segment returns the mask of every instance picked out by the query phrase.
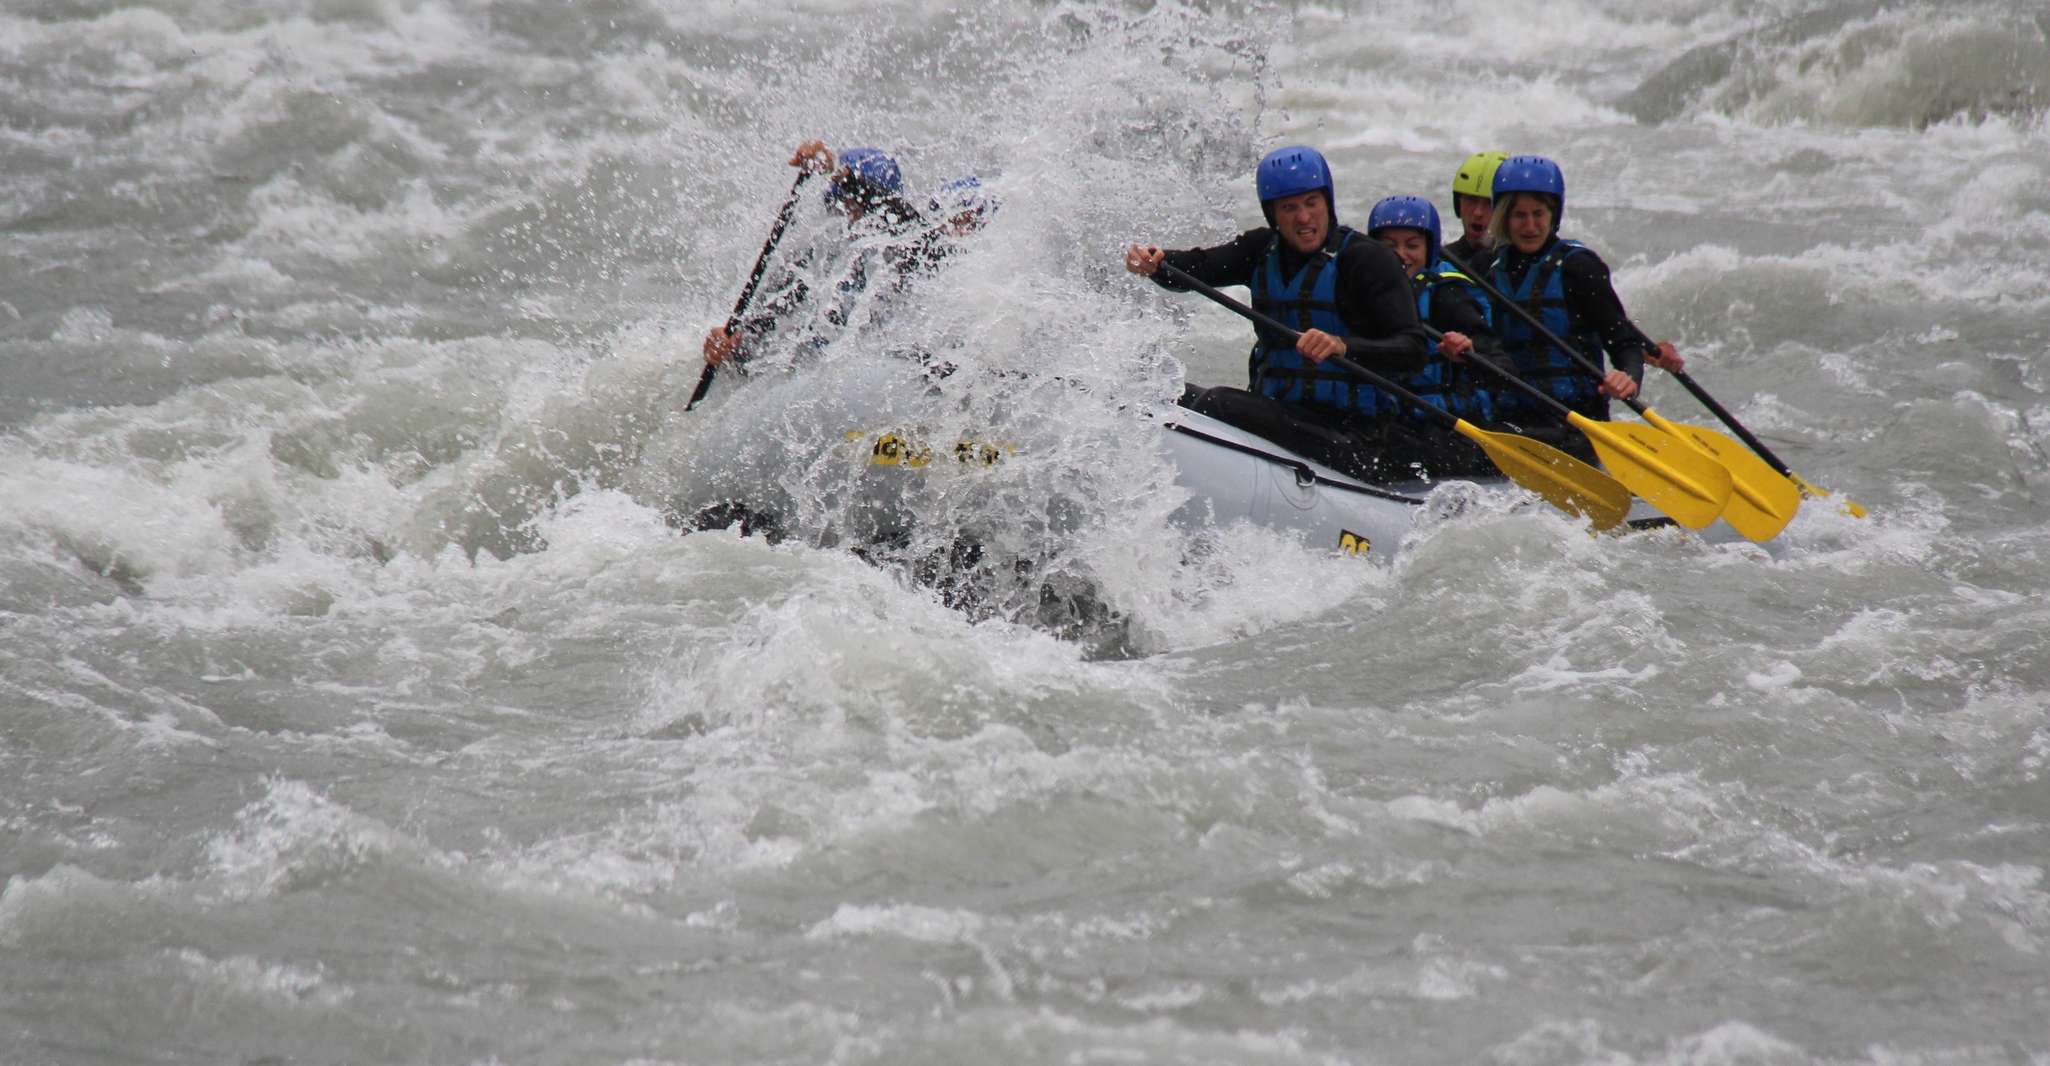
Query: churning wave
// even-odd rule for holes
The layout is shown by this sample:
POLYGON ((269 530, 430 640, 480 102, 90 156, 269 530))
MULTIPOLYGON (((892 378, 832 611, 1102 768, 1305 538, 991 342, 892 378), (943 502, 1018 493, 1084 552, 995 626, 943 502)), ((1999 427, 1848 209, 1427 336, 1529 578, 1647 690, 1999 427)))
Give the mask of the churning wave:
POLYGON ((1820 123, 1861 127, 1919 128, 1956 119, 1978 121, 1993 116, 2033 118, 2050 105, 2050 13, 2039 6, 2010 3, 1959 4, 1932 18, 1927 10, 1864 1, 1836 4, 1761 24, 1684 52, 1619 100, 1620 109, 1647 123, 1714 114, 1764 124, 1820 123))

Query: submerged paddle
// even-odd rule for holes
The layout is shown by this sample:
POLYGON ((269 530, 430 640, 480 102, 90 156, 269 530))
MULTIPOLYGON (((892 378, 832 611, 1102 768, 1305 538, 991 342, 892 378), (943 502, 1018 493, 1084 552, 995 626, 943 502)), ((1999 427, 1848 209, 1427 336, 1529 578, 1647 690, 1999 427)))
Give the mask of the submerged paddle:
MULTIPOLYGON (((1475 442, 1508 479, 1564 511, 1587 520, 1597 529, 1609 529, 1623 522, 1631 505, 1631 491, 1612 477, 1552 447, 1525 437, 1482 430, 1442 409, 1432 405, 1388 379, 1342 356, 1325 360, 1431 414, 1450 423, 1457 432, 1475 442)), ((1164 262, 1157 268, 1171 278, 1255 323, 1293 338, 1301 334, 1164 262)))
MULTIPOLYGON (((1786 527, 1799 507, 1800 493, 1781 464, 1777 470, 1724 434, 1706 428, 1674 423, 1634 397, 1623 401, 1650 424, 1679 439, 1698 452, 1727 467, 1733 488, 1721 517, 1748 540, 1767 541, 1786 527)), ((1542 321, 1456 257, 1441 251, 1445 258, 1491 297, 1530 326, 1540 337, 1563 352, 1583 370, 1598 379, 1603 376, 1600 367, 1545 326, 1542 321)))
MULTIPOLYGON (((782 206, 725 326, 727 333, 736 330, 764 274, 771 255, 791 222, 801 189, 812 173, 808 170, 800 170, 782 206)), ((716 373, 717 364, 707 363, 695 388, 684 410, 689 411, 699 403, 708 392, 716 373)))

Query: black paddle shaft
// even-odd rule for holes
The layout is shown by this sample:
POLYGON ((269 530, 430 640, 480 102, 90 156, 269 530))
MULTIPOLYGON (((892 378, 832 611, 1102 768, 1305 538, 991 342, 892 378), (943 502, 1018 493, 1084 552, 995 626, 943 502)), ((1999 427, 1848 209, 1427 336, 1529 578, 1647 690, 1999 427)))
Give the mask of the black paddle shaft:
MULTIPOLYGON (((739 327, 743 315, 764 276, 772 254, 792 220, 801 188, 812 174, 809 170, 800 170, 765 242, 746 282, 725 325, 726 331, 730 333, 739 327)), ((716 364, 707 363, 695 388, 684 410, 691 410, 705 397, 716 374, 716 364)))
POLYGON ((1793 477, 1791 469, 1688 374, 1683 369, 1668 372, 1676 379, 1707 409, 1738 436, 1751 450, 1783 477, 1793 477))
MULTIPOLYGON (((1791 469, 1682 369, 1667 372, 1677 380, 1706 408, 1737 435, 1751 450, 1783 476, 1792 477, 1791 469)), ((1486 292, 1528 324, 1550 343, 1558 347, 1590 372, 1600 376, 1599 368, 1547 328, 1526 309, 1509 298, 1453 255, 1441 250, 1441 254, 1456 268, 1473 280, 1486 292)), ((1626 401, 1632 409, 1642 415, 1646 408, 1634 397, 1626 401)))
MULTIPOLYGON (((1220 305, 1256 324, 1286 336, 1292 340, 1300 339, 1301 333, 1246 305, 1171 265, 1162 262, 1157 268, 1170 279, 1204 295, 1220 305)), ((1460 419, 1444 410, 1434 406, 1387 378, 1343 356, 1331 356, 1325 361, 1451 424, 1456 424, 1460 419)))
MULTIPOLYGON (((1169 278, 1196 291, 1253 322, 1279 332, 1293 339, 1299 337, 1300 333, 1245 305, 1207 284, 1164 262, 1157 269, 1167 273, 1169 278)), ((1458 417, 1423 400, 1399 385, 1343 356, 1335 356, 1324 360, 1381 388, 1451 424, 1457 424, 1458 417)), ((1480 356, 1476 351, 1469 358, 1499 375, 1508 383, 1524 391, 1534 399, 1562 411, 1567 410, 1564 405, 1548 394, 1520 378, 1512 371, 1480 356)), ((1437 339, 1442 333, 1425 324, 1423 328, 1437 339)))
MULTIPOLYGON (((1496 301, 1521 319, 1546 341, 1563 352, 1586 372, 1598 380, 1603 379, 1604 373, 1600 367, 1565 340, 1554 333, 1527 309, 1510 298, 1488 280, 1474 271, 1457 257, 1441 249, 1439 254, 1496 301)), ((1647 407, 1634 396, 1622 401, 1642 417, 1647 407)))

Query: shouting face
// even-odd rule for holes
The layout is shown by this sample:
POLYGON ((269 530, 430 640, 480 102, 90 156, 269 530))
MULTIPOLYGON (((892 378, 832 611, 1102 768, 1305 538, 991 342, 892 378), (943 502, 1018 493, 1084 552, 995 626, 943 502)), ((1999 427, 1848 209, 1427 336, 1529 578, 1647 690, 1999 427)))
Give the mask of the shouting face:
POLYGON ((1276 200, 1272 203, 1275 228, 1286 242, 1297 252, 1306 254, 1322 248, 1330 232, 1330 211, 1327 199, 1322 190, 1312 190, 1276 200))
POLYGON ((1457 213, 1462 223, 1465 239, 1477 247, 1486 247, 1489 241, 1488 229, 1493 213, 1493 202, 1486 197, 1463 195, 1455 195, 1457 213))

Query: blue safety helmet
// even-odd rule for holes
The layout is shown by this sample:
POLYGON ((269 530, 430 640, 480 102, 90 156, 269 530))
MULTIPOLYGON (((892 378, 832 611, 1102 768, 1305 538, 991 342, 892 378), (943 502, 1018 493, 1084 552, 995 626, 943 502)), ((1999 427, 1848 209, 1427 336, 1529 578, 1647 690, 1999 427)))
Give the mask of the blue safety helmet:
POLYGON ((1492 191, 1498 206, 1503 196, 1514 193, 1537 193, 1549 195, 1556 200, 1555 221, 1563 214, 1565 199, 1565 182, 1560 167, 1549 158, 1533 155, 1517 155, 1501 163, 1495 174, 1492 191))
POLYGON ((1256 191, 1269 225, 1274 221, 1272 203, 1277 200, 1315 190, 1321 190, 1330 209, 1332 226, 1336 227, 1335 188, 1330 169, 1323 155, 1316 150, 1306 146, 1288 146, 1269 152, 1260 162, 1256 170, 1256 191))
POLYGON ((1377 237, 1383 230, 1400 228, 1415 229, 1425 234, 1427 245, 1426 268, 1438 261, 1441 241, 1440 217, 1434 205, 1427 199, 1417 196, 1399 195, 1387 197, 1377 202, 1370 211, 1367 227, 1369 237, 1377 237))
POLYGON ((839 161, 846 174, 844 178, 834 181, 826 191, 825 198, 829 204, 847 197, 855 197, 872 206, 885 198, 900 193, 903 185, 900 167, 891 156, 879 149, 870 147, 850 148, 841 155, 839 161))
POLYGON ((941 185, 930 198, 929 205, 936 216, 948 220, 963 213, 972 213, 979 218, 992 214, 1000 207, 1001 200, 982 183, 978 177, 970 175, 953 179, 941 185))

